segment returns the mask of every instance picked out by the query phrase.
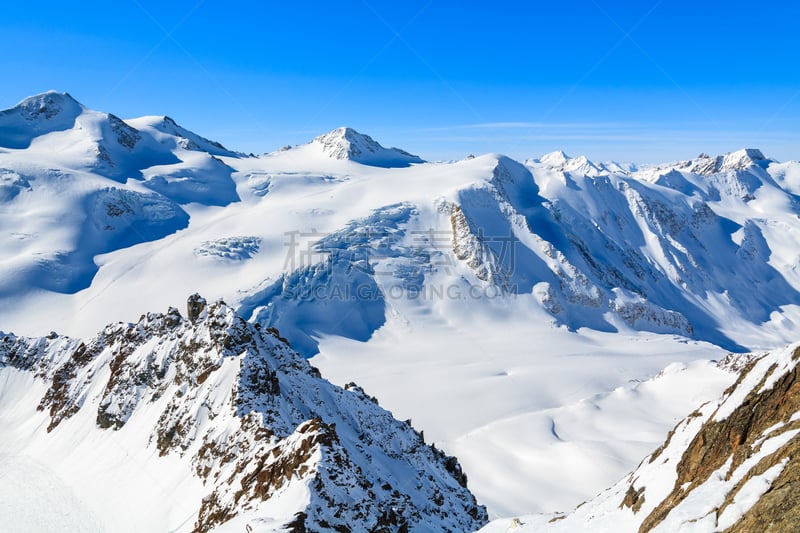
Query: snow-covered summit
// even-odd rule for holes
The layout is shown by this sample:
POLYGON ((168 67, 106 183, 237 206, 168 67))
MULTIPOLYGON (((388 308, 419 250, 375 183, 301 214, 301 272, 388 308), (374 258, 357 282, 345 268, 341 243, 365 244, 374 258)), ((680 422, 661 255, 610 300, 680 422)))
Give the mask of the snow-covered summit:
POLYGON ((713 157, 703 153, 696 158, 678 163, 675 168, 706 176, 723 172, 748 170, 754 167, 763 167, 770 162, 759 149, 751 148, 745 148, 713 157))
POLYGON ((592 161, 583 155, 571 157, 561 150, 557 150, 546 154, 537 159, 529 160, 529 164, 538 164, 551 169, 583 175, 588 176, 596 176, 614 171, 620 171, 623 169, 618 165, 613 163, 610 169, 605 164, 592 161))
POLYGON ((148 116, 125 121, 136 129, 148 131, 160 140, 172 138, 176 140, 177 146, 186 150, 206 152, 216 156, 238 157, 242 155, 228 149, 220 143, 201 136, 179 125, 175 120, 168 116, 148 116))
POLYGON ((162 163, 175 158, 170 151, 177 149, 204 152, 214 156, 239 157, 243 155, 227 149, 221 144, 203 137, 177 124, 172 118, 165 116, 152 116, 123 120, 112 114, 89 109, 65 92, 50 91, 24 99, 13 107, 0 112, 0 147, 19 149, 29 148, 34 140, 47 134, 54 133, 42 147, 44 151, 66 153, 74 159, 83 155, 98 157, 110 167, 133 167, 142 165, 116 160, 114 152, 120 147, 128 151, 122 153, 122 158, 130 157, 153 164, 157 160, 162 163))
POLYGON ((721 170, 743 170, 755 165, 759 165, 768 160, 759 149, 750 148, 746 148, 726 154, 722 158, 722 163, 720 167, 721 170))
POLYGON ((55 91, 50 91, 26 98, 11 108, 0 112, 0 147, 19 149, 27 148, 35 137, 46 133, 70 129, 74 126, 76 118, 84 111, 84 107, 69 94, 55 91))
POLYGON ((764 155, 759 149, 747 148, 712 157, 704 152, 692 159, 645 167, 634 173, 638 179, 674 189, 685 194, 696 194, 716 202, 725 197, 738 202, 749 202, 761 196, 772 201, 791 192, 791 185, 783 180, 785 176, 785 169, 792 168, 793 164, 780 164, 764 155))
MULTIPOLYGON (((53 329, 84 338, 110 321, 169 304, 198 289, 225 299, 264 329, 274 325, 299 349, 341 385, 354 378, 406 418, 411 417, 438 445, 463 457, 477 493, 495 514, 566 509, 614 482, 666 435, 667 422, 649 430, 639 444, 619 443, 615 452, 588 454, 572 436, 587 436, 583 418, 572 435, 547 423, 505 425, 509 432, 488 430, 486 424, 523 411, 536 411, 536 421, 549 420, 548 409, 610 391, 629 380, 650 376, 676 357, 687 361, 691 350, 752 350, 787 342, 800 332, 800 276, 798 272, 800 163, 763 161, 753 150, 730 155, 717 172, 715 157, 703 157, 715 174, 698 174, 675 163, 636 170, 559 153, 525 165, 493 154, 450 163, 421 164, 388 169, 372 164, 380 154, 399 154, 345 128, 297 148, 257 158, 224 156, 163 116, 122 121, 106 113, 81 109, 72 127, 37 135, 25 149, 0 149, 0 328, 41 336, 53 329), (546 467, 554 460, 591 465, 598 473, 591 481, 553 483, 546 467), (615 333, 661 344, 655 359, 653 348, 623 341, 615 333), (543 434, 571 449, 535 445, 543 434), (610 365, 597 351, 618 358, 610 365), (560 356, 580 350, 580 359, 560 356)), ((632 432, 613 432, 594 440, 604 443, 632 432)))
POLYGON ((239 200, 231 175, 233 171, 219 157, 237 159, 238 155, 181 127, 169 118, 123 120, 112 114, 88 109, 67 93, 50 91, 26 99, 9 109, 0 112, 0 146, 11 150, 0 150, 0 198, 4 208, 0 215, 0 226, 21 236, 2 249, 6 275, 0 278, 0 295, 7 296, 39 287, 62 293, 73 293, 88 286, 97 270, 94 255, 161 238, 187 226, 190 217, 178 204, 225 205, 239 200))
POLYGON ((25 98, 11 109, 30 119, 51 119, 58 115, 65 114, 79 114, 84 107, 68 93, 51 90, 40 94, 25 98))
POLYGON ((542 164, 553 167, 558 167, 562 166, 571 159, 563 150, 557 150, 543 155, 537 160, 542 164))
POLYGON ((320 147, 323 153, 333 159, 354 161, 368 165, 382 167, 406 167, 413 163, 424 163, 421 158, 398 148, 385 148, 369 136, 348 127, 340 127, 328 133, 316 137, 311 144, 320 147))

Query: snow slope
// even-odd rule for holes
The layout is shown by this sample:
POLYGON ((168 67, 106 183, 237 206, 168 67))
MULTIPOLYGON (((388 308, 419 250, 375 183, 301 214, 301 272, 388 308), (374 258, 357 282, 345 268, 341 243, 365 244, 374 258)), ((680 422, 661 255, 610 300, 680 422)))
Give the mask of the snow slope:
POLYGON ((720 398, 705 403, 677 424, 657 450, 643 459, 637 468, 614 486, 567 514, 529 516, 495 521, 480 531, 487 533, 505 531, 594 531, 598 532, 673 531, 699 532, 730 531, 793 530, 800 519, 796 485, 798 474, 797 448, 800 444, 800 390, 797 379, 797 362, 800 357, 800 347, 794 345, 772 353, 727 358, 721 363, 737 371, 738 379, 720 398))
POLYGON ((240 529, 277 532, 290 524, 296 530, 322 530, 356 526, 362 530, 467 531, 486 523, 486 510, 476 504, 457 460, 432 447, 408 423, 396 420, 353 383, 343 390, 322 379, 310 364, 290 349, 276 333, 246 322, 220 301, 210 305, 196 294, 188 299, 186 319, 173 307, 164 314, 147 313, 135 324, 113 324, 85 342, 53 335, 42 339, 0 335, 0 379, 3 383, 0 458, 15 465, 3 475, 3 524, 18 523, 24 531, 42 531, 73 508, 83 514, 69 516, 71 521, 81 520, 80 530, 135 531, 209 531, 234 519, 240 529), (37 484, 42 487, 43 502, 54 506, 39 519, 30 506, 37 484), (32 482, 22 483, 20 470, 30 472, 32 482), (14 516, 16 508, 27 509, 22 515, 14 516))
POLYGON ((212 300, 222 298, 249 320, 275 328, 339 386, 355 380, 401 418, 411 418, 430 442, 462 458, 473 490, 494 516, 567 509, 612 484, 659 444, 676 421, 729 385, 730 374, 706 362, 734 351, 772 348, 797 338, 800 300, 798 202, 800 163, 776 163, 754 149, 649 167, 594 162, 557 153, 520 163, 496 153, 449 163, 427 163, 400 150, 384 148, 367 136, 343 127, 299 147, 249 158, 184 129, 165 116, 125 120, 85 108, 65 94, 49 93, 28 99, 0 115, 0 329, 37 337, 53 331, 88 338, 109 323, 179 304, 197 290, 212 300), (574 464, 566 476, 554 477, 553 464, 574 464), (657 385, 640 385, 676 361, 657 385), (664 391, 673 387, 687 391, 678 399, 664 391))
POLYGON ((393 167, 406 167, 416 163, 425 162, 417 156, 396 148, 385 148, 375 141, 368 135, 362 134, 349 127, 341 127, 323 135, 318 136, 310 144, 300 148, 306 151, 321 151, 324 155, 337 160, 349 160, 372 166, 392 168, 393 167))
POLYGON ((5 274, 0 281, 0 294, 7 298, 22 298, 36 289, 72 294, 90 286, 97 271, 95 256, 144 242, 157 240, 189 226, 189 215, 179 204, 193 202, 208 205, 225 205, 239 200, 230 174, 234 171, 213 154, 236 155, 181 128, 166 117, 160 124, 145 120, 135 121, 143 129, 136 129, 113 115, 87 110, 67 94, 50 92, 23 101, 0 116, 0 146, 8 148, 0 153, 0 198, 4 199, 0 212, 6 232, 2 258, 5 274), (213 153, 198 151, 202 148, 215 149, 213 153))

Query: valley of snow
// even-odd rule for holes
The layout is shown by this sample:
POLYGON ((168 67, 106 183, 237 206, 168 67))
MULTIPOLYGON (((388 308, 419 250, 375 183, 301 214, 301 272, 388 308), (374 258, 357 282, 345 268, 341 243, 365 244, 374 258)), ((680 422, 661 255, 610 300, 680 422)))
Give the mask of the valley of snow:
POLYGON ((738 379, 718 397, 700 405, 673 428, 660 446, 645 457, 628 475, 590 500, 565 513, 541 514, 495 520, 482 529, 480 533, 523 532, 565 532, 584 531, 616 533, 620 531, 710 533, 747 533, 755 531, 796 531, 800 518, 800 496, 796 490, 800 474, 798 451, 800 447, 800 384, 797 364, 800 359, 800 343, 763 354, 729 354, 719 365, 738 373, 738 379))
MULTIPOLYGON (((45 93, 0 114, 0 330, 22 335, 92 336, 113 321, 135 322, 145 312, 181 306, 194 291, 213 301, 220 298, 251 320, 277 329, 330 380, 339 385, 354 381, 400 419, 408 419, 435 445, 460 459, 474 494, 492 518, 568 510, 618 481, 661 442, 676 422, 729 386, 737 376, 711 363, 732 351, 767 350, 800 338, 800 162, 772 162, 756 150, 640 168, 552 154, 520 163, 496 153, 452 162, 427 163, 403 150, 388 149, 346 127, 303 145, 256 157, 237 153, 185 130, 166 116, 125 120, 86 109, 64 93, 45 93)), ((0 408, 0 462, 16 465, 0 475, 0 522, 31 497, 17 488, 26 469, 56 514, 73 505, 88 532, 96 512, 63 487, 85 478, 47 462, 47 441, 29 443, 21 436, 28 410, 21 392, 11 369, 1 368, 0 396, 20 399, 20 405, 0 408)), ((163 503, 154 513, 181 513, 163 503)), ((118 448, 104 460, 121 461, 118 448)))

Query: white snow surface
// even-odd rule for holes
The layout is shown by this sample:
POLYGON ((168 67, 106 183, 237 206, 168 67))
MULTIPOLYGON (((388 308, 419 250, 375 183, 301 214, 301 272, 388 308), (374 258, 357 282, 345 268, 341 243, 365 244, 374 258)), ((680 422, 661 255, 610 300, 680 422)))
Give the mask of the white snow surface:
MULTIPOLYGON (((733 375, 708 362, 731 351, 763 350, 793 342, 800 331, 800 206, 800 162, 775 163, 755 149, 643 168, 554 153, 522 164, 495 153, 450 163, 429 163, 344 127, 316 138, 309 144, 257 157, 244 156, 186 130, 166 116, 126 120, 84 108, 67 94, 51 92, 27 99, 0 116, 0 329, 23 335, 67 334, 85 338, 113 321, 131 321, 145 312, 181 305, 192 292, 224 300, 264 326, 275 326, 335 384, 355 381, 401 419, 409 418, 436 445, 460 458, 474 492, 494 517, 567 510, 614 483, 657 446, 674 423, 732 383, 733 375)), ((38 465, 42 484, 71 483, 54 465, 38 465)), ((153 495, 153 514, 180 513, 153 495)), ((108 462, 117 460, 115 444, 108 444, 108 462)))
MULTIPOLYGON (((745 398, 753 389, 752 378, 759 382, 770 375, 777 379, 791 371, 793 366, 786 363, 800 346, 796 344, 785 349, 766 354, 759 354, 756 364, 742 381, 730 393, 706 402, 690 416, 680 421, 674 428, 674 432, 659 450, 643 459, 638 466, 611 487, 566 513, 534 514, 494 520, 480 531, 486 533, 513 531, 528 532, 562 532, 587 531, 603 533, 637 531, 645 518, 670 494, 678 478, 676 468, 686 450, 705 423, 726 418, 737 407, 742 406, 745 398), (640 491, 643 502, 637 512, 621 503, 630 487, 640 491)), ((786 466, 790 458, 777 456, 776 464, 759 474, 753 475, 734 493, 737 485, 762 459, 781 453, 781 448, 800 434, 800 430, 796 429, 775 433, 778 428, 774 426, 766 429, 755 442, 746 458, 733 470, 731 457, 705 480, 696 480, 683 488, 689 493, 651 530, 664 533, 678 531, 709 533, 726 530, 747 512, 770 487, 786 466), (732 503, 722 508, 725 498, 732 494, 732 503)), ((791 421, 798 416, 794 412, 791 421)))

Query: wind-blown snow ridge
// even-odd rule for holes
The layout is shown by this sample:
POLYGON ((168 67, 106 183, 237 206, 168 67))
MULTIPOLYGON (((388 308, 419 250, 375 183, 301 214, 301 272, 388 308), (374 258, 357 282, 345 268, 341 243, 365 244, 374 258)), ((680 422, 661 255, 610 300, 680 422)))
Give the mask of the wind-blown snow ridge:
POLYGON ((679 163, 676 167, 682 169, 686 169, 691 172, 703 175, 712 175, 720 172, 733 171, 745 171, 755 166, 764 166, 770 162, 759 149, 747 148, 714 157, 711 157, 706 154, 702 154, 695 159, 679 163))
MULTIPOLYGON (((457 461, 428 445, 409 423, 397 421, 353 383, 344 389, 332 385, 285 343, 276 330, 264 330, 243 320, 221 301, 210 305, 196 294, 188 299, 186 319, 173 307, 165 314, 147 313, 135 324, 111 324, 95 337, 84 341, 52 335, 46 338, 22 338, 7 334, 0 335, 0 375, 13 377, 21 371, 47 384, 34 415, 43 423, 27 437, 57 447, 61 439, 73 437, 75 460, 103 460, 99 457, 81 457, 81 450, 105 432, 119 433, 130 448, 141 442, 152 452, 152 468, 169 471, 171 465, 180 464, 185 478, 194 478, 205 496, 187 504, 194 509, 194 518, 182 524, 161 515, 158 530, 208 531, 232 521, 248 531, 339 529, 373 531, 472 531, 486 522, 486 513, 466 488, 466 478, 457 461), (276 508, 275 502, 300 492, 304 497, 276 508)), ((125 506, 137 501, 133 489, 140 480, 121 478, 87 502, 99 516, 112 514, 116 494, 127 494, 125 506)), ((76 478, 65 478, 78 493, 91 489, 76 478)), ((142 530, 141 524, 128 523, 123 530, 142 530)), ((10 426, 3 433, 20 431, 10 426)))
POLYGON ((241 157, 242 154, 229 150, 219 142, 207 139, 193 132, 188 130, 177 124, 175 120, 168 116, 159 116, 155 117, 144 117, 127 121, 139 129, 144 129, 149 128, 163 134, 161 137, 167 139, 171 137, 177 139, 176 145, 184 150, 201 151, 217 156, 241 157))
POLYGON ((636 167, 628 165, 624 166, 615 162, 600 163, 589 160, 586 156, 569 157, 565 152, 558 150, 544 155, 537 159, 529 160, 532 165, 538 164, 550 168, 566 172, 591 176, 597 176, 604 173, 608 174, 614 172, 622 174, 627 174, 636 167))

